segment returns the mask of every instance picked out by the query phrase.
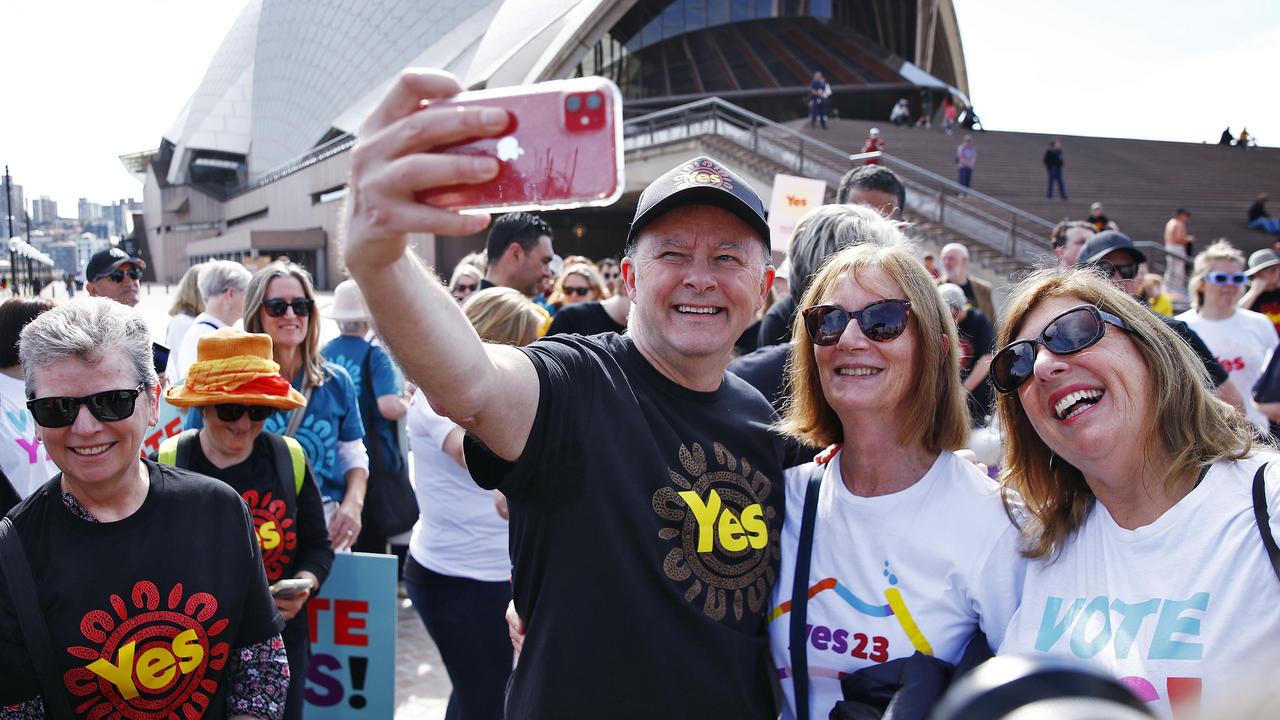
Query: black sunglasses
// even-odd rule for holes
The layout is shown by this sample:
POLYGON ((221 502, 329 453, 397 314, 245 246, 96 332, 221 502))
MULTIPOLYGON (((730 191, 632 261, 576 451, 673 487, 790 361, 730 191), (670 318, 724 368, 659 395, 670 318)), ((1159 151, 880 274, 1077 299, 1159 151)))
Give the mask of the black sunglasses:
POLYGON ((889 299, 872 303, 858 311, 848 311, 834 305, 819 305, 804 309, 803 314, 806 330, 814 345, 827 346, 836 344, 852 320, 856 320, 864 335, 874 342, 888 342, 900 336, 907 327, 911 305, 909 301, 902 299, 889 299))
POLYGON ((127 270, 122 270, 118 269, 108 274, 102 275, 98 279, 106 278, 115 283, 122 283, 126 275, 134 280, 140 280, 143 274, 142 270, 137 268, 131 268, 127 270))
POLYGON ((81 397, 50 397, 31 399, 26 402, 37 424, 47 428, 60 428, 72 425, 75 421, 81 404, 85 405, 94 417, 103 422, 114 422, 128 418, 134 414, 136 397, 143 391, 145 385, 141 385, 131 390, 111 390, 81 397))
POLYGON ((565 295, 575 295, 583 297, 587 296, 593 290, 588 287, 563 287, 562 289, 565 295))
POLYGON ((1119 264, 1104 260, 1095 262, 1096 267, 1100 270, 1105 277, 1110 278, 1113 274, 1117 274, 1123 279, 1132 279, 1136 277, 1140 268, 1140 263, 1119 264))
POLYGON ((262 306, 270 317, 283 317, 288 309, 292 308, 296 317, 307 317, 311 315, 314 304, 313 300, 302 298, 289 301, 278 298, 270 298, 262 300, 262 306))
POLYGON ((229 423, 236 422, 247 413, 252 422, 263 422, 274 413, 275 409, 271 407, 254 405, 250 406, 238 404, 219 404, 214 406, 217 416, 221 421, 229 423))
POLYGON ((1127 331, 1132 331, 1124 320, 1092 305, 1081 305, 1065 311, 1051 320, 1036 339, 1020 340, 1011 343, 997 353, 992 360, 990 373, 993 385, 1000 393, 1013 393, 1033 375, 1038 346, 1042 345, 1055 354, 1061 356, 1079 353, 1097 343, 1104 335, 1106 323, 1127 331))
POLYGON ((478 286, 473 284, 459 284, 454 286, 454 292, 472 292, 476 291, 478 286))

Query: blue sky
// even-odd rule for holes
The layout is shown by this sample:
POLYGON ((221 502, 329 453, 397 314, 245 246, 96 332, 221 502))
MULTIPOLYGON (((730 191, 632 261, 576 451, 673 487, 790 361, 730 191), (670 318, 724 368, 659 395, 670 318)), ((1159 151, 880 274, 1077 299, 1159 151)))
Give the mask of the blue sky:
MULTIPOLYGON (((1280 3, 1276 0, 1185 1, 1181 0, 1060 0, 955 0, 975 106, 988 129, 1212 142, 1228 123, 1236 134, 1243 123, 1266 145, 1280 145, 1280 3)), ((75 200, 82 195, 98 203, 131 196, 141 199, 141 186, 120 165, 117 155, 155 147, 199 82, 209 61, 244 4, 235 0, 0 0, 6 70, 0 85, 8 102, 0 130, 0 163, 7 163, 29 198, 47 194, 59 202, 60 215, 75 216, 75 200)))

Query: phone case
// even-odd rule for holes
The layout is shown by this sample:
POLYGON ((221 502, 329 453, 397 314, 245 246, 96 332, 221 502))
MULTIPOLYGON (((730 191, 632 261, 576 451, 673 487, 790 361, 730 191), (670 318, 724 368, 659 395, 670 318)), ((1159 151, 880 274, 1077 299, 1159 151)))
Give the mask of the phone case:
POLYGON ((438 207, 465 212, 568 209, 585 206, 604 206, 615 202, 624 190, 621 94, 615 84, 606 78, 588 77, 464 93, 429 105, 429 109, 459 106, 499 107, 507 110, 512 122, 505 133, 497 137, 478 139, 435 149, 439 152, 494 156, 500 161, 498 177, 484 184, 446 186, 417 193, 418 200, 438 207))

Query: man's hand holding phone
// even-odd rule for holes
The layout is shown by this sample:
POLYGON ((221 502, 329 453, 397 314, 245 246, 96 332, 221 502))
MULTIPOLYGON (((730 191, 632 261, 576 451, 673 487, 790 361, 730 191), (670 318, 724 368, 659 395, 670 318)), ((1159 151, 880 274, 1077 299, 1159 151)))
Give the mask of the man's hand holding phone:
POLYGON ((433 110, 430 102, 452 96, 462 89, 452 74, 431 70, 404 71, 390 92, 362 125, 352 155, 350 216, 345 254, 347 265, 372 269, 389 267, 403 256, 410 232, 466 236, 480 231, 489 223, 486 215, 463 215, 417 202, 414 193, 432 188, 465 183, 484 183, 497 175, 499 168, 496 158, 433 152, 435 148, 445 147, 471 138, 499 136, 509 125, 509 114, 500 108, 461 107, 433 110))

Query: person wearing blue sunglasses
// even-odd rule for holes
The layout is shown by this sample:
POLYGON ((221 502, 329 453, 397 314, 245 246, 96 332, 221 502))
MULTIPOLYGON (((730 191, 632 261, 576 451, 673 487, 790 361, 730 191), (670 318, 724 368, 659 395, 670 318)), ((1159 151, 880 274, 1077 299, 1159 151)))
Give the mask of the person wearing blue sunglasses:
POLYGON ((1177 317, 1199 334, 1230 375, 1230 380, 1245 398, 1245 415, 1264 437, 1270 434, 1269 418, 1260 407, 1249 398, 1252 388, 1262 373, 1268 354, 1280 341, 1274 324, 1264 315, 1238 306, 1246 280, 1244 254, 1225 240, 1218 240, 1196 257, 1190 292, 1193 308, 1177 317))

